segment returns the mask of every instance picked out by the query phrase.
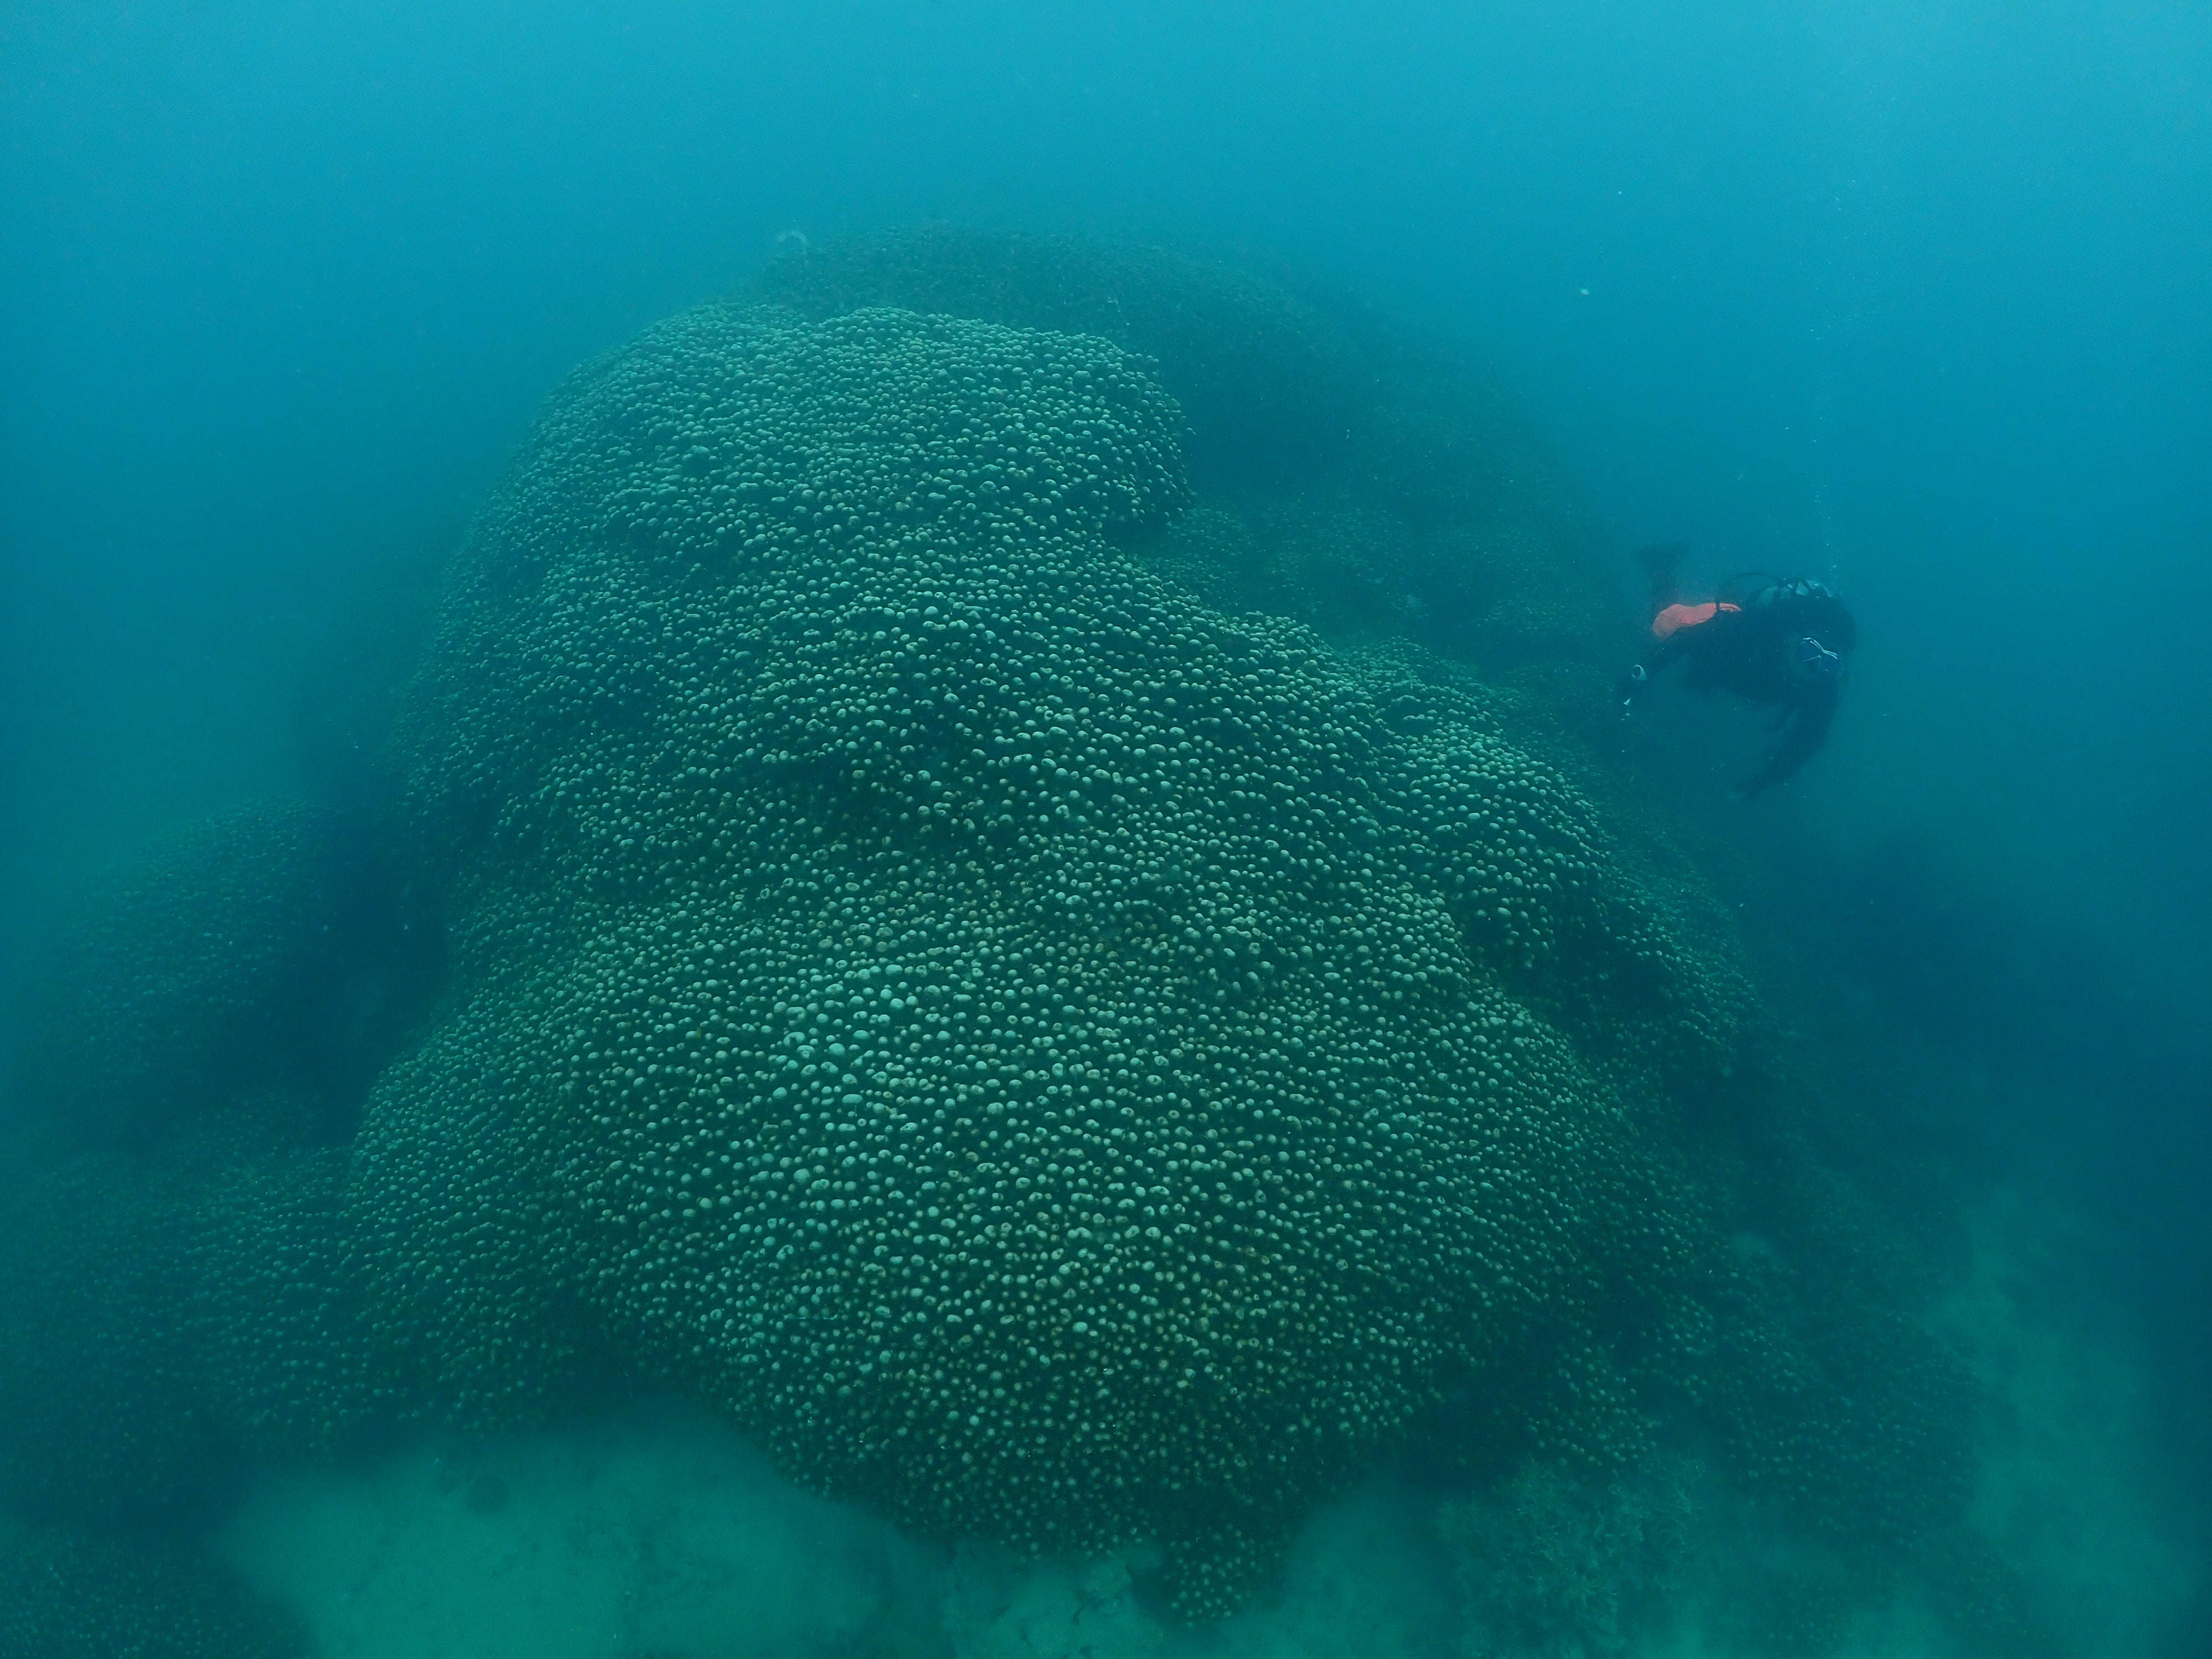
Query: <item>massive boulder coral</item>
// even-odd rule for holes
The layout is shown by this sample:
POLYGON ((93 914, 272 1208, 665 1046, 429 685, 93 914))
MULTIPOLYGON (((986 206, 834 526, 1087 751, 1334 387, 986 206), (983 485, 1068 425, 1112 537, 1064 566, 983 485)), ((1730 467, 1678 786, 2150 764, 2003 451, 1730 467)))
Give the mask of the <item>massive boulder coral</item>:
POLYGON ((1573 665, 1610 672, 1627 649, 1602 542, 1533 420, 1501 377, 1459 343, 1417 337, 1349 295, 1275 277, 1219 257, 1123 238, 1026 233, 932 222, 790 245, 764 267, 749 291, 818 321, 875 305, 1099 337, 1148 358, 1188 418, 1190 475, 1206 506, 1174 550, 1194 555, 1217 602, 1297 617, 1332 641, 1412 638, 1446 655, 1477 663, 1492 684, 1523 684, 1565 713, 1602 706, 1601 686, 1577 678, 1573 665))
POLYGON ((361 1097, 418 1012, 425 988, 434 981, 436 930, 408 894, 392 849, 373 823, 325 805, 283 799, 240 805, 168 835, 91 891, 46 944, 27 989, 24 1036, 13 1082, 25 1105, 72 1146, 146 1154, 177 1141, 223 1135, 242 1098, 258 1097, 259 1136, 326 1143, 345 1139, 361 1097))
POLYGON ((714 305, 677 319, 577 375, 555 400, 465 553, 409 726, 412 817, 449 887, 455 986, 447 1021, 379 1085, 355 1147, 349 1202, 378 1329, 432 1359, 432 1389, 492 1415, 614 1332, 629 1359, 724 1402, 805 1478, 930 1526, 1066 1548, 1166 1537, 1192 1608, 1232 1600, 1297 1512, 1463 1370, 1495 1352, 1621 1237, 1665 1250, 1668 1222, 1618 1214, 1601 1173, 1627 1132, 1624 1102, 1720 1074, 1728 1056, 1729 989, 1674 947, 1611 868, 1602 832, 1560 777, 1507 742, 1474 700, 1334 653, 1292 621, 1209 611, 1133 555, 1185 502, 1178 409, 1139 362, 1103 340, 876 308, 811 324, 785 312, 714 305))
POLYGON ((253 805, 188 827, 146 854, 123 880, 99 896, 49 948, 34 984, 21 1079, 24 1098, 80 1141, 137 1144, 173 1133, 241 1087, 290 1086, 304 1068, 292 1038, 301 1012, 338 975, 337 954, 327 927, 333 873, 319 850, 328 829, 313 808, 253 805))
POLYGON ((58 1527, 21 1525, 0 1514, 0 1659, 305 1659, 310 1650, 307 1636, 283 1614, 254 1600, 234 1580, 183 1552, 136 1547, 58 1527))
POLYGON ((259 808, 160 848, 51 959, 1 1220, 0 1401, 0 1509, 105 1532, 200 1525, 245 1457, 311 1457, 409 1421, 493 1427, 559 1419, 641 1386, 687 1392, 748 1423, 796 1474, 928 1528, 1071 1548, 1164 1537, 1188 1612, 1226 1607, 1309 1501, 1411 1431, 1425 1462, 1480 1480, 1568 1467, 1601 1484, 1686 1440, 1826 1538, 1916 1555, 1957 1510, 1966 1407, 1899 1288, 1791 1134, 1811 1096, 1778 1097, 1713 884, 1566 724, 1603 694, 1569 514, 1444 372, 1259 283, 1153 251, 927 234, 823 251, 770 270, 799 307, 708 307, 580 371, 555 398, 461 558, 434 649, 402 705, 406 857, 351 809, 259 808))

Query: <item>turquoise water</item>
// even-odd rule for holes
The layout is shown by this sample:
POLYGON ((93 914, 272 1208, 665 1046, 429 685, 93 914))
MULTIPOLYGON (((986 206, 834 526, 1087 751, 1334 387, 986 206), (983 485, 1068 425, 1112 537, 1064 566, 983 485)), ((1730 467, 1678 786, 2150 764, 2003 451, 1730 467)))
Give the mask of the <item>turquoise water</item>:
POLYGON ((513 10, 21 8, 6 28, 8 714, 0 1340, 0 1654, 1402 1656, 2193 1655, 2206 1645, 2205 1236, 2203 739, 2194 680, 2204 575, 2208 32, 2184 11, 1523 9, 1018 9, 939 5, 513 10), (1745 802, 1772 713, 1660 679, 1623 719, 1615 681, 1650 644, 1638 547, 1667 540, 1693 599, 1753 569, 1832 584, 1858 625, 1834 737, 1796 778, 1745 802))

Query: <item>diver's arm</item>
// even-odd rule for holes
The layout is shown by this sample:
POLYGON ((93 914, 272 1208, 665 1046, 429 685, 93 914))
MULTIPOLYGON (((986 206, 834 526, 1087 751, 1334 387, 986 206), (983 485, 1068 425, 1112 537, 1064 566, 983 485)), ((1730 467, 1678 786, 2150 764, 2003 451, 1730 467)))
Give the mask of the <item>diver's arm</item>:
POLYGON ((1781 734, 1769 748, 1755 771, 1739 786, 1739 793, 1747 799, 1790 779, 1825 744, 1840 697, 1833 693, 1796 704, 1788 710, 1781 734))
POLYGON ((1663 670, 1687 652, 1692 643, 1692 629, 1684 628, 1658 641, 1642 660, 1626 671, 1616 685, 1616 694, 1624 718, 1631 711, 1635 696, 1647 686, 1652 676, 1663 670))

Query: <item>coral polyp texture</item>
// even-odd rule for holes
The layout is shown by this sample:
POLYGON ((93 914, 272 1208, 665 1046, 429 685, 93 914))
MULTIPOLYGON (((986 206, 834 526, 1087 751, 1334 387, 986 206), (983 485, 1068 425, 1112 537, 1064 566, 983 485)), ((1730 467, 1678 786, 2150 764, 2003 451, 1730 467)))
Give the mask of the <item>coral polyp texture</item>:
POLYGON ((412 811, 452 886, 455 1012, 372 1096, 356 1153, 353 1200, 386 1317, 449 1359, 441 1387, 478 1402, 523 1386, 578 1321, 733 1411, 802 1479, 935 1528, 1078 1550, 1165 1537, 1192 1607, 1232 1601, 1301 1511, 1463 1369, 1510 1341, 1615 1225, 1592 1178, 1621 1135, 1621 1091, 1722 1064, 1727 1018, 1612 869, 1591 814, 1553 772, 1507 744, 1468 699, 1338 657, 1295 622, 1207 611, 1126 551, 1184 503, 1177 408, 1139 362, 1103 341, 876 308, 811 324, 777 312, 713 306, 677 319, 572 380, 547 413, 466 551, 410 728, 412 811))
POLYGON ((304 1632, 184 1553, 130 1547, 57 1527, 25 1528, 0 1516, 0 1656, 7 1659, 307 1659, 312 1650, 304 1632))
POLYGON ((103 895, 51 954, 34 988, 23 1065, 25 1097, 80 1141, 115 1143, 167 1133, 240 1089, 291 1082, 285 1035, 296 1023, 290 1016, 332 977, 330 872, 315 854, 326 827, 310 808, 257 806, 234 811, 178 833, 146 856, 130 878, 103 895))
POLYGON ((1333 641, 1411 638, 1451 657, 1476 661, 1493 684, 1541 678, 1571 660, 1607 676, 1569 702, 1602 708, 1613 659, 1634 648, 1614 613, 1615 576, 1561 471, 1511 391, 1470 355, 1385 325, 1356 301, 1322 299, 1219 258, 1131 240, 986 230, 939 222, 817 242, 787 251, 763 268, 752 291, 816 320, 881 305, 1095 336, 1157 360, 1158 377, 1188 416, 1189 467, 1205 507, 1158 551, 1194 576, 1212 602, 1296 617, 1333 641))

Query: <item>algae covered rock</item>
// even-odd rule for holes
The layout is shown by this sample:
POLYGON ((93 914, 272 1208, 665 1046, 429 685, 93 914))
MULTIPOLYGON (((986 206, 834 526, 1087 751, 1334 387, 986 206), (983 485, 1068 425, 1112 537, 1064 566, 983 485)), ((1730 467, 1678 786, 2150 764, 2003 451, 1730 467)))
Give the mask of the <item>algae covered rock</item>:
POLYGON ((1605 1247, 1606 1209, 1582 1194, 1620 1127, 1619 1082, 1721 1065, 1728 1021, 1611 868, 1592 817, 1554 773, 1506 743, 1471 701, 1337 655, 1295 623, 1212 612, 1123 550, 1183 502, 1177 410, 1139 362, 1101 340, 874 309, 820 322, 723 306, 682 316, 570 382, 478 527, 424 678, 413 732, 413 811, 451 877, 459 995, 453 1017, 379 1085, 356 1147, 353 1198, 384 1322, 448 1360, 446 1389, 488 1400, 548 1367, 579 1312, 756 1427, 794 1473, 933 1527, 1066 1549, 1168 1536, 1193 1607, 1232 1600, 1298 1514, 1605 1247))

